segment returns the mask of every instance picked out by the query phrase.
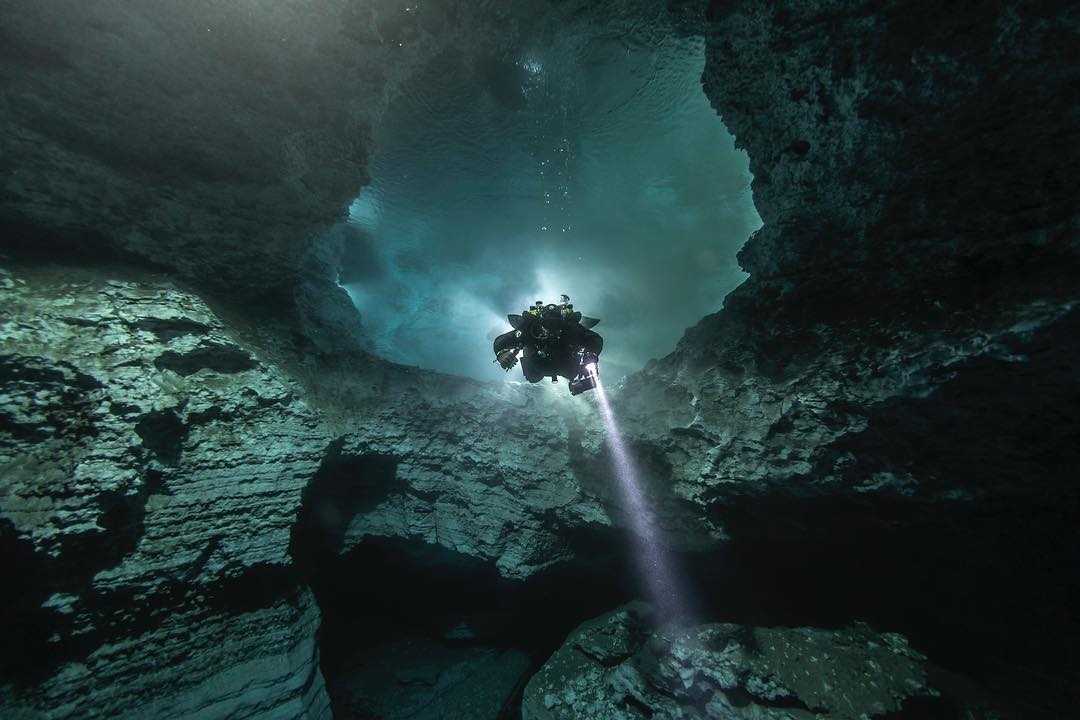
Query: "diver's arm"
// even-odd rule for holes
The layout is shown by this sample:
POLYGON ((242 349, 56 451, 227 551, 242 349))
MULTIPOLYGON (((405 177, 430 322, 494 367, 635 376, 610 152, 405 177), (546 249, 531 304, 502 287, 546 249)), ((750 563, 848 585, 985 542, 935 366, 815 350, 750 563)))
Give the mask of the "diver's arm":
POLYGON ((518 349, 523 347, 522 334, 518 331, 512 330, 496 337, 493 344, 493 351, 497 354, 503 350, 510 349, 518 349))
POLYGON ((523 347, 522 334, 518 331, 514 330, 500 335, 494 340, 493 347, 496 356, 496 360, 504 370, 510 370, 517 362, 517 355, 519 350, 523 347))

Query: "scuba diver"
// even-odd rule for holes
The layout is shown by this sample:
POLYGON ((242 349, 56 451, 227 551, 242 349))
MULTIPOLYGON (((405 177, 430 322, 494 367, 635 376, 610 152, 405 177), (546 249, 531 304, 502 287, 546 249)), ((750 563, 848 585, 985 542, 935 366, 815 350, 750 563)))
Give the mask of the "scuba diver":
POLYGON ((598 319, 586 317, 574 309, 568 296, 562 294, 560 304, 545 304, 539 301, 519 315, 507 315, 513 330, 496 337, 493 344, 497 362, 508 372, 517 363, 520 352, 524 378, 533 384, 547 376, 555 383, 560 375, 567 378, 571 395, 576 395, 596 387, 598 380, 597 360, 603 346, 602 336, 590 329, 599 323, 598 319))

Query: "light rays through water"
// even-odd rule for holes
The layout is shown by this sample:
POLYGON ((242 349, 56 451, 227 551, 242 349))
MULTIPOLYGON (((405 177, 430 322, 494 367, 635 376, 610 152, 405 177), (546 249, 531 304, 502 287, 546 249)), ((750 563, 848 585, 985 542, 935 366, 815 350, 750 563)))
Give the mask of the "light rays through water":
POLYGON ((659 623, 678 623, 688 621, 685 590, 652 508, 642 488, 638 471, 627 449, 602 381, 598 378, 594 393, 605 427, 620 499, 635 545, 633 549, 638 571, 648 596, 656 611, 659 623))

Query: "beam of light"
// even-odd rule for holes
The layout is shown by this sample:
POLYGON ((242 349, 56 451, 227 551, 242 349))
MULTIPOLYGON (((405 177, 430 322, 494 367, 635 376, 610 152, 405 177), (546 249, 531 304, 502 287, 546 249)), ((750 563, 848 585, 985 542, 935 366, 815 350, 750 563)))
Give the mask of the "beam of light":
POLYGON ((619 489, 621 503, 628 519, 635 546, 635 559, 650 600, 656 610, 659 622, 684 622, 689 619, 684 605, 685 597, 660 527, 641 486, 637 470, 627 450, 604 387, 593 365, 586 369, 595 377, 596 386, 594 391, 607 433, 608 443, 614 465, 616 483, 619 489))

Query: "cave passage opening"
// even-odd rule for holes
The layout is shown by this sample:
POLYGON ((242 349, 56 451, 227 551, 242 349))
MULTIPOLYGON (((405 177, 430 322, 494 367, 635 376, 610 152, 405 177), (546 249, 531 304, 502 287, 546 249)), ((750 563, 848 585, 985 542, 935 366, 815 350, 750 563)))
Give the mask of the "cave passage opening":
POLYGON ((609 384, 671 350, 684 330, 720 307, 724 296, 747 277, 734 259, 737 251, 761 223, 753 203, 749 162, 704 95, 700 79, 704 64, 704 39, 675 34, 663 6, 634 8, 635 17, 565 16, 557 5, 530 20, 530 29, 507 41, 507 48, 478 60, 465 53, 444 53, 419 70, 393 99, 376 131, 370 183, 351 205, 346 220, 334 229, 346 247, 340 281, 361 313, 365 330, 378 355, 396 362, 489 380, 517 379, 491 363, 491 339, 508 328, 506 316, 539 299, 552 301, 565 292, 584 313, 601 318, 606 344, 601 368, 609 384))
POLYGON ((388 499, 404 498, 409 489, 398 477, 399 457, 353 451, 340 440, 333 442, 302 498, 302 505, 290 537, 290 552, 302 580, 313 592, 320 610, 319 661, 336 717, 447 717, 460 703, 469 707, 463 717, 517 717, 523 683, 552 654, 576 625, 636 597, 634 563, 612 533, 581 533, 574 541, 596 564, 574 563, 552 566, 522 581, 503 577, 493 563, 421 538, 357 536, 350 527, 353 517, 388 499))

